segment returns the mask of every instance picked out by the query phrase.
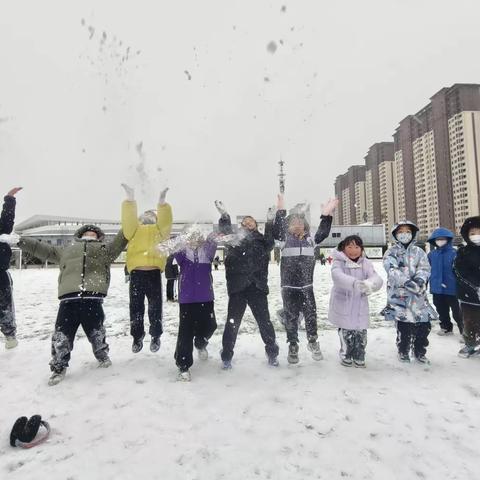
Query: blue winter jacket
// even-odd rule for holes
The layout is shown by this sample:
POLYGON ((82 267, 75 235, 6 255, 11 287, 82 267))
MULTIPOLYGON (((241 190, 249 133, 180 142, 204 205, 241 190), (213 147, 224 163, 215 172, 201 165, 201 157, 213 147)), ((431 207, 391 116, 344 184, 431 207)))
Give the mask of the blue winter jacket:
POLYGON ((427 255, 431 266, 430 291, 433 294, 440 294, 457 296, 456 279, 453 270, 453 264, 457 253, 456 249, 452 246, 452 241, 454 237, 453 233, 447 229, 443 228, 437 228, 431 235, 428 241, 434 249, 427 255), (434 241, 439 238, 444 238, 448 239, 448 243, 441 248, 437 248, 434 241))

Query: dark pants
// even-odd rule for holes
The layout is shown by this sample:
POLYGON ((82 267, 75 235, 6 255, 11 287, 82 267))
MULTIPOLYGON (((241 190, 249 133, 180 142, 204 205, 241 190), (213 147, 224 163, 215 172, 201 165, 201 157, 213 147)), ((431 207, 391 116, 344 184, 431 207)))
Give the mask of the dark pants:
POLYGON ((309 287, 304 289, 282 288, 282 294, 285 318, 285 326, 287 334, 287 342, 292 343, 298 343, 298 338, 299 316, 303 312, 308 341, 314 342, 318 339, 317 330, 317 319, 316 304, 313 287, 309 287))
POLYGON ((176 300, 175 299, 175 279, 167 279, 166 290, 166 294, 167 300, 172 301, 176 300))
POLYGON ((340 357, 343 359, 352 359, 358 361, 365 361, 365 353, 367 342, 367 329, 359 330, 351 330, 339 328, 338 332, 340 339, 341 346, 340 351, 340 357))
POLYGON ((250 284, 244 291, 234 293, 229 296, 227 321, 226 322, 222 342, 223 346, 221 356, 222 360, 231 360, 233 356, 237 336, 246 307, 249 306, 256 321, 259 328, 262 339, 265 345, 265 351, 269 357, 274 357, 278 356, 279 349, 276 343, 276 338, 274 328, 271 322, 268 306, 267 294, 250 284))
POLYGON ((106 342, 106 335, 104 325, 103 299, 74 299, 61 301, 59 308, 51 345, 52 358, 50 362, 50 367, 53 372, 59 372, 68 367, 69 362, 73 348, 76 333, 80 325, 81 325, 92 347, 93 352, 97 360, 102 361, 108 358, 108 354, 109 348, 106 342))
POLYGON ((424 356, 426 353, 426 347, 429 345, 428 336, 431 330, 431 322, 420 322, 416 323, 397 321, 397 346, 399 354, 408 354, 413 346, 414 356, 417 357, 424 356))
POLYGON ((13 301, 13 283, 10 275, 8 271, 0 271, 0 328, 2 333, 6 336, 16 336, 16 328, 15 313, 13 301))
POLYGON ((461 334, 463 333, 463 324, 462 315, 457 297, 452 295, 437 294, 433 294, 433 302, 439 315, 440 327, 447 332, 453 332, 453 325, 450 316, 450 310, 461 334))
POLYGON ((463 315, 464 329, 463 335, 464 333, 465 344, 470 347, 474 347, 480 344, 480 305, 476 306, 463 303, 461 303, 461 307, 463 315))
POLYGON ((133 270, 130 274, 130 333, 135 340, 142 339, 145 334, 144 325, 145 303, 145 296, 148 301, 148 316, 150 324, 149 332, 152 337, 160 337, 163 331, 162 324, 162 296, 161 271, 157 269, 155 270, 133 270))
POLYGON ((214 310, 214 302, 200 303, 180 304, 180 313, 179 328, 176 349, 174 356, 176 363, 180 370, 185 371, 189 369, 193 363, 193 344, 198 349, 203 349, 208 345, 208 341, 216 330, 217 326, 214 310))

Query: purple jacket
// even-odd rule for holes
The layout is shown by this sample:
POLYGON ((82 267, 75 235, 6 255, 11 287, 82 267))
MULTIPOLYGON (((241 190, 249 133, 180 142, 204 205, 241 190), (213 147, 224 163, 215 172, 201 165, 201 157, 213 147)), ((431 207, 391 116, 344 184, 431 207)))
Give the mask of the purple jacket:
POLYGON ((373 291, 379 290, 384 282, 375 271, 373 265, 366 257, 362 257, 356 262, 351 261, 343 252, 334 251, 332 255, 334 260, 333 261, 331 270, 333 281, 333 286, 330 297, 329 316, 329 321, 334 325, 340 328, 352 330, 362 330, 368 328, 369 324, 369 306, 367 296, 361 293, 355 285, 355 281, 360 280, 369 280, 373 291))
POLYGON ((211 266, 215 255, 217 244, 210 236, 205 243, 198 249, 194 249, 188 247, 178 252, 174 253, 174 257, 180 269, 178 291, 179 289, 179 304, 212 302, 214 300, 213 283, 211 272, 211 266))

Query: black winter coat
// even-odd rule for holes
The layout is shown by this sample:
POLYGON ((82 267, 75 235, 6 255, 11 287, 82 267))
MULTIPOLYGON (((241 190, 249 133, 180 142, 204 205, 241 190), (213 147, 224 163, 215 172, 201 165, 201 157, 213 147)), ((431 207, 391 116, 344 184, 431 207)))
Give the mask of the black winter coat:
MULTIPOLYGON (((15 211, 16 201, 15 197, 11 196, 4 196, 4 202, 2 212, 0 218, 0 234, 11 234, 13 230, 15 215, 15 211)), ((5 243, 0 243, 0 271, 4 271, 9 268, 12 254, 11 246, 5 243)))
MULTIPOLYGON (((268 268, 270 260, 270 254, 274 246, 273 231, 273 222, 268 222, 265 227, 265 233, 263 236, 259 231, 248 232, 245 237, 239 236, 239 244, 232 246, 228 245, 226 249, 225 264, 227 286, 227 290, 229 295, 242 291, 252 285, 267 294, 269 293, 268 284, 268 268)), ((226 214, 219 219, 219 229, 221 233, 228 235, 233 233, 230 216, 226 214)))
POLYGON ((471 304, 480 305, 480 246, 475 245, 469 240, 468 235, 471 228, 480 228, 480 217, 471 217, 466 219, 461 229, 461 234, 467 245, 458 248, 456 257, 453 266, 455 275, 457 279, 457 296, 460 301, 471 304))
POLYGON ((174 259, 174 255, 172 253, 167 259, 165 269, 165 276, 167 280, 174 280, 178 279, 179 273, 179 269, 177 264, 173 264, 174 259))

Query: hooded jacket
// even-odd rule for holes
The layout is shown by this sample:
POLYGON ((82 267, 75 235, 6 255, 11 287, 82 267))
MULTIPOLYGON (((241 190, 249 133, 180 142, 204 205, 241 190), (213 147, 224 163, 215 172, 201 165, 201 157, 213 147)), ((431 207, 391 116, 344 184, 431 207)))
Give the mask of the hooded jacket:
POLYGON ((428 257, 431 266, 430 289, 430 293, 435 294, 450 295, 454 296, 457 294, 456 279, 453 269, 453 265, 457 252, 452 243, 454 235, 450 230, 443 228, 437 228, 431 235, 428 240, 433 249, 429 252, 428 257), (449 242, 442 247, 437 247, 435 241, 439 238, 446 238, 449 242))
POLYGON ((310 228, 308 224, 305 220, 305 233, 303 237, 299 237, 289 233, 288 228, 292 218, 299 218, 298 214, 286 216, 286 210, 278 210, 276 215, 274 227, 274 238, 281 242, 281 288, 288 288, 300 289, 312 287, 313 283, 314 268, 316 263, 315 252, 315 246, 321 243, 329 235, 332 222, 332 216, 321 216, 321 222, 313 239, 310 233, 310 228))
POLYGON ((107 295, 110 282, 110 266, 125 248, 128 243, 121 230, 111 242, 105 242, 105 235, 101 229, 92 225, 85 225, 74 234, 74 244, 62 248, 50 245, 35 239, 27 237, 22 237, 18 245, 22 250, 43 261, 47 261, 58 264, 60 271, 58 281, 58 297, 61 299, 69 297, 103 297, 107 295), (87 241, 81 239, 85 231, 93 231, 97 233, 98 239, 87 241))
POLYGON ((198 248, 186 247, 184 250, 174 253, 174 257, 180 267, 179 284, 179 304, 212 302, 214 300, 213 281, 211 273, 211 267, 216 251, 217 245, 211 234, 204 243, 198 248))
POLYGON ((480 216, 467 218, 461 228, 460 232, 467 245, 459 247, 454 263, 454 272, 457 282, 457 294, 458 298, 461 302, 480 306, 480 247, 471 242, 468 234, 471 228, 480 228, 480 216))
POLYGON ((428 301, 426 291, 426 286, 430 277, 431 268, 426 253, 420 248, 414 245, 419 228, 411 222, 406 221, 393 226, 392 235, 396 243, 388 249, 383 258, 383 264, 387 274, 387 306, 383 312, 387 320, 403 321, 412 323, 427 322, 438 317, 428 301), (406 246, 396 239, 397 230, 403 225, 407 225, 412 229, 413 237, 411 242, 406 246), (416 284, 411 284, 417 280, 423 281, 423 288, 413 288, 416 284))
POLYGON ((148 267, 157 268, 164 271, 166 263, 166 256, 161 254, 157 249, 157 245, 162 242, 169 239, 172 226, 172 210, 169 204, 158 205, 157 214, 157 220, 156 224, 140 224, 137 211, 137 203, 134 201, 124 201, 122 205, 122 227, 125 237, 128 241, 127 256, 126 264, 128 272, 140 267, 148 267))
POLYGON ((342 252, 335 250, 332 255, 333 261, 331 272, 333 281, 333 286, 330 297, 330 301, 328 317, 330 322, 334 325, 340 328, 352 330, 362 330, 368 328, 369 324, 369 306, 368 297, 360 292, 355 282, 369 279, 372 283, 373 291, 379 290, 383 284, 382 280, 375 270, 371 261, 364 256, 360 257, 357 262, 351 260, 342 252))
MULTIPOLYGON (((267 222, 265 226, 265 234, 263 235, 257 230, 249 232, 242 230, 243 235, 238 234, 238 243, 234 245, 227 245, 226 250, 226 254, 224 262, 228 294, 231 295, 235 293, 240 292, 252 285, 267 294, 269 293, 268 284, 268 269, 270 258, 270 254, 274 246, 273 230, 273 226, 272 222, 267 222)), ((229 235, 233 233, 230 216, 227 214, 223 214, 219 221, 219 231, 224 234, 229 235)))
MULTIPOLYGON (((5 196, 3 207, 0 217, 0 234, 11 234, 13 230, 14 224, 16 200, 14 196, 5 196)), ((9 269, 12 253, 11 247, 6 243, 0 242, 0 271, 5 271, 9 269)))

